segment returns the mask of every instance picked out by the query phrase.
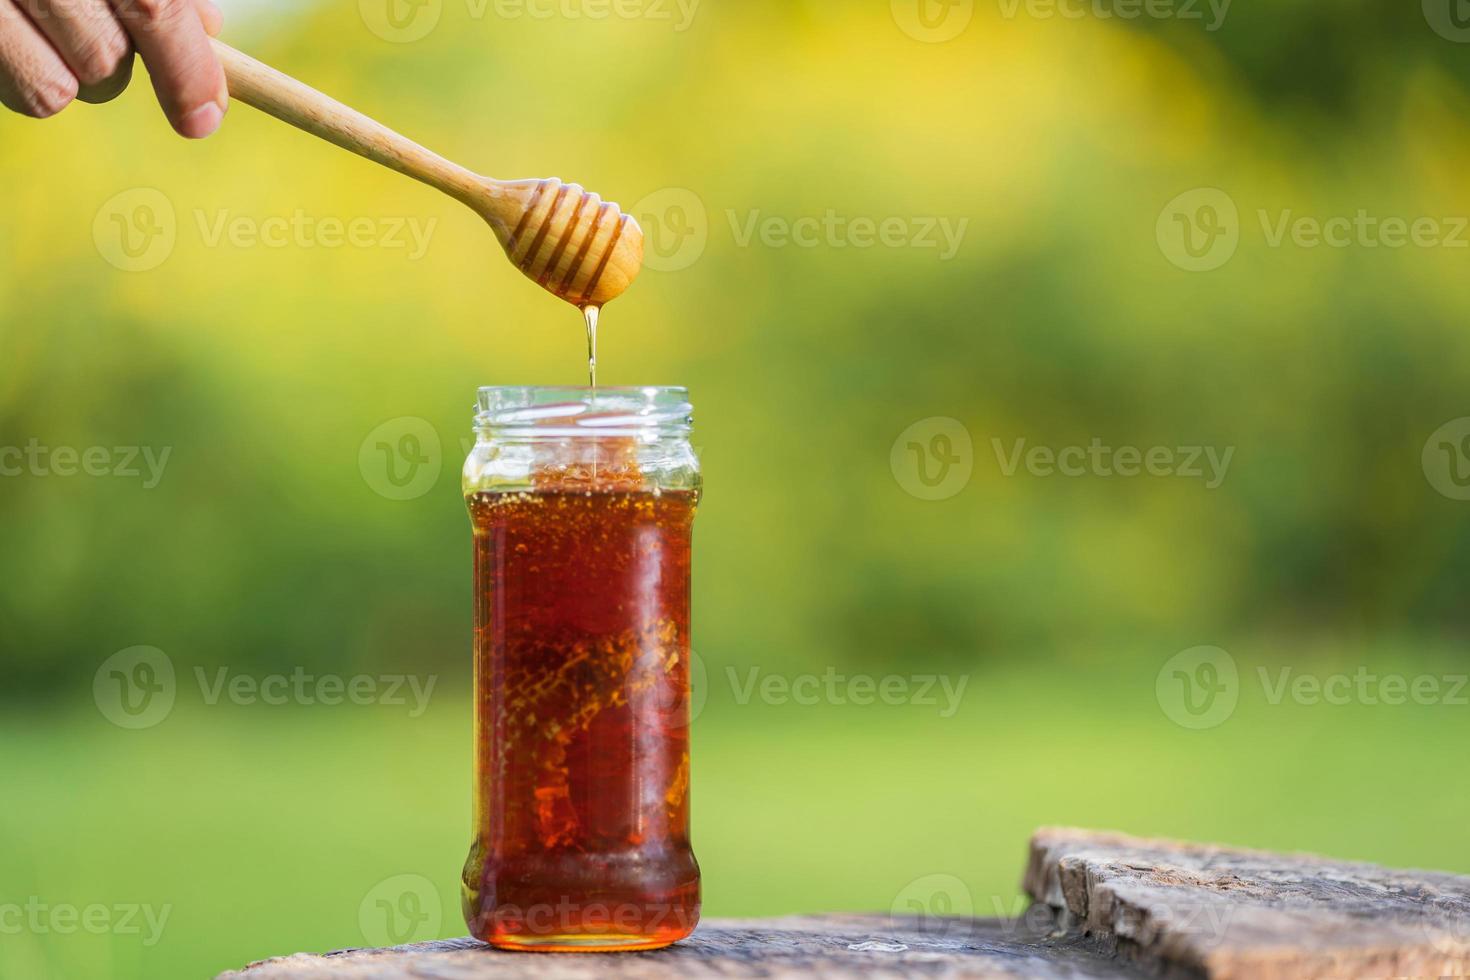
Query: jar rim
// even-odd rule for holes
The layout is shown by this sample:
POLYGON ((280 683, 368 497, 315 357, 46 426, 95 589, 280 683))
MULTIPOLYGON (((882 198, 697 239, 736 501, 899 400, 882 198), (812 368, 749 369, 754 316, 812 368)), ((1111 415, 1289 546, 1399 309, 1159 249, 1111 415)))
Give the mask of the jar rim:
POLYGON ((687 394, 689 390, 687 386, 652 385, 626 386, 546 385, 488 385, 479 387, 478 392, 482 395, 488 392, 507 393, 539 393, 562 392, 581 395, 590 394, 643 394, 674 393, 687 394))
POLYGON ((477 428, 493 431, 497 436, 549 437, 576 436, 676 436, 688 433, 692 425, 692 408, 686 387, 680 386, 484 386, 479 389, 475 421, 477 428))

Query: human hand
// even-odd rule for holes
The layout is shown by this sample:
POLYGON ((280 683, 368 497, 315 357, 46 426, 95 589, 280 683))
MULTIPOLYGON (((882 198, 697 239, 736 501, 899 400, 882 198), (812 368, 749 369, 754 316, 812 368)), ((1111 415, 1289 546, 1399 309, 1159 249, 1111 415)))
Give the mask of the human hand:
POLYGON ((219 32, 222 15, 210 0, 0 0, 0 104, 27 116, 44 119, 59 112, 77 99, 94 104, 109 101, 126 89, 131 77, 134 52, 140 55, 148 69, 159 102, 174 129, 186 138, 205 138, 217 129, 229 104, 225 77, 207 38, 219 32))

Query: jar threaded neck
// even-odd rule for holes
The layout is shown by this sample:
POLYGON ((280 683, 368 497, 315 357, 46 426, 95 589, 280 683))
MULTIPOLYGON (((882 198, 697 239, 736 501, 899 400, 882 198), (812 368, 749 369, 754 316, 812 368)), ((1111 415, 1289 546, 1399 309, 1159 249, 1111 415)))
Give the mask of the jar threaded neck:
POLYGON ((692 427, 692 407, 686 387, 585 387, 497 386, 479 388, 476 427, 500 437, 522 438, 685 437, 692 427))

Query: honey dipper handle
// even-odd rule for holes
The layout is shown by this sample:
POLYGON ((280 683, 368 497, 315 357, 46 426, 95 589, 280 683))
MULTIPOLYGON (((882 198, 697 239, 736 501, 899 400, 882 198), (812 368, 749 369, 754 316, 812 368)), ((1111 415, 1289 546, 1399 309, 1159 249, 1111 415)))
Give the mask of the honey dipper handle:
POLYGON ((434 187, 479 210, 487 189, 484 179, 430 151, 363 114, 215 39, 212 44, 223 66, 231 98, 251 106, 293 126, 386 167, 434 187))

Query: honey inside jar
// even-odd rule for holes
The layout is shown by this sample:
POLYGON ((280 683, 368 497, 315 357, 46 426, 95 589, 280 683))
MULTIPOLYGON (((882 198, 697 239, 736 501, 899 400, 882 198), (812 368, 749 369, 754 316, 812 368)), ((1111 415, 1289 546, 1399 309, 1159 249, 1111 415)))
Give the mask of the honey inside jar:
POLYGON ((551 439, 530 453, 529 469, 517 489, 477 489, 467 494, 475 545, 476 781, 475 842, 464 874, 466 916, 476 937, 505 948, 559 951, 646 949, 667 945, 691 933, 699 914, 699 873, 689 840, 690 553, 698 486, 665 488, 643 471, 638 439, 619 436, 551 439))

